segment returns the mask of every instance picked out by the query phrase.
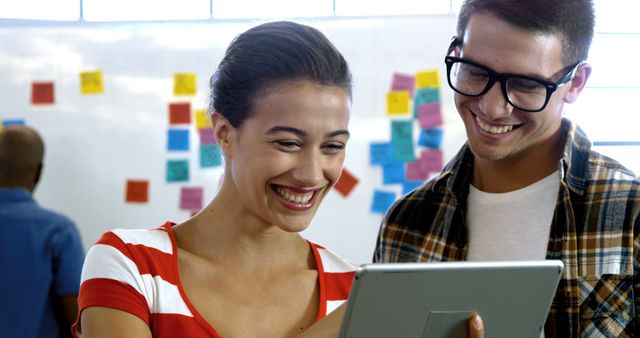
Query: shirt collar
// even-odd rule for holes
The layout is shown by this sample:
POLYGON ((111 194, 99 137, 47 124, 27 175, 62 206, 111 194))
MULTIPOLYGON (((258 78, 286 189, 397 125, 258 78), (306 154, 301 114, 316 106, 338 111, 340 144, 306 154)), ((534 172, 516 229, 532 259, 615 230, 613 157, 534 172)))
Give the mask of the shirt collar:
POLYGON ((28 189, 20 188, 0 188, 0 202, 16 202, 33 201, 32 196, 28 189))

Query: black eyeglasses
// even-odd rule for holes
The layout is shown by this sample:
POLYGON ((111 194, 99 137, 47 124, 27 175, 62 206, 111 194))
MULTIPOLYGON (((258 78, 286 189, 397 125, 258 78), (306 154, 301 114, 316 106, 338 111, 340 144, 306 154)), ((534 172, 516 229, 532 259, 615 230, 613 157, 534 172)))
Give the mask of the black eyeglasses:
MULTIPOLYGON (((583 62, 579 62, 569 67, 567 72, 556 82, 552 82, 545 80, 520 74, 506 73, 499 73, 484 65, 465 59, 446 55, 445 60, 447 68, 448 84, 453 90, 463 95, 476 97, 481 96, 488 92, 496 81, 500 82, 503 94, 507 102, 517 109, 528 112, 539 112, 545 108, 553 92, 573 79, 583 62)), ((459 44, 458 40, 454 38, 447 54, 449 55, 459 44)))

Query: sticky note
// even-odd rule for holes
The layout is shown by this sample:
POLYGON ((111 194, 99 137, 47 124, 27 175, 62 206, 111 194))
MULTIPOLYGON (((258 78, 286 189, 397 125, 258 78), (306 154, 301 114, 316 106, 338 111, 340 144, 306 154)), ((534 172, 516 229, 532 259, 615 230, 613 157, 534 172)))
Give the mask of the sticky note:
POLYGON ((419 161, 415 161, 413 162, 407 163, 406 167, 406 171, 405 175, 407 180, 414 181, 422 181, 426 180, 428 176, 428 172, 423 172, 421 168, 420 163, 419 161))
POLYGON ((169 103, 169 125, 180 124, 191 124, 191 106, 189 102, 183 102, 179 103, 169 103))
POLYGON ((167 169, 166 176, 167 182, 183 182, 189 180, 189 160, 167 160, 167 169))
POLYGON ((391 91, 405 91, 409 92, 410 96, 413 96, 416 81, 414 76, 405 74, 398 73, 394 73, 392 81, 391 91))
POLYGON ((430 128, 442 125, 443 122, 440 103, 426 103, 418 106, 418 116, 420 123, 420 128, 425 129, 430 128))
POLYGON ((54 82, 32 82, 31 99, 31 104, 54 104, 54 82))
POLYGON ((4 128, 14 125, 19 125, 24 126, 25 124, 25 120, 23 119, 7 119, 2 122, 4 128))
POLYGON ((416 74, 416 88, 439 88, 440 84, 439 73, 437 69, 433 69, 431 70, 421 71, 416 74))
POLYGON ((420 168, 422 172, 431 173, 436 173, 441 171, 443 167, 443 155, 441 150, 437 149, 426 149, 421 152, 421 155, 418 161, 420 164, 420 168))
POLYGON ((392 91, 387 93, 387 115, 406 115, 410 114, 410 93, 407 91, 392 91))
POLYGON ((168 132, 168 148, 167 146, 168 151, 189 151, 189 130, 185 129, 169 129, 168 132))
POLYGON ((414 117, 419 117, 418 109, 421 105, 433 103, 440 103, 440 90, 436 88, 425 88, 416 90, 416 93, 414 99, 413 111, 414 117))
POLYGON ((195 95, 197 90, 196 83, 196 73, 174 73, 174 95, 195 95))
POLYGON ((404 182, 403 182, 402 186, 403 188, 402 192, 403 194, 407 194, 412 191, 421 186, 424 182, 422 181, 412 181, 408 180, 404 182))
POLYGON ((125 200, 129 203, 144 203, 148 202, 149 182, 148 180, 127 180, 126 185, 126 196, 125 200))
POLYGON ((348 196, 359 182, 358 178, 353 175, 350 171, 345 168, 343 168, 342 172, 340 177, 334 186, 334 189, 344 197, 348 196))
POLYGON ((88 71, 80 73, 81 91, 82 95, 103 93, 104 89, 103 84, 103 76, 102 71, 88 71))
POLYGON ((200 167, 204 168, 215 167, 221 166, 222 162, 222 155, 220 147, 218 145, 208 144, 200 144, 200 167))
POLYGON ((208 128, 212 127, 211 122, 206 110, 204 109, 196 109, 194 112, 195 118, 194 118, 196 125, 196 129, 208 128))
POLYGON ((215 144, 217 143, 213 133, 213 128, 203 128, 198 131, 201 145, 202 144, 215 144))
POLYGON ((415 160, 413 136, 413 120, 395 120, 391 122, 391 139, 393 155, 393 160, 404 162, 410 162, 415 160))
POLYGON ((425 88, 421 89, 417 89, 415 94, 414 101, 414 109, 417 113, 417 108, 421 105, 431 103, 440 103, 440 90, 436 88, 425 88))
POLYGON ((418 143, 421 146, 432 148, 440 148, 441 146, 443 135, 443 129, 439 128, 431 128, 429 129, 425 129, 421 130, 418 143))
POLYGON ((383 184, 394 184, 401 183, 405 180, 404 165, 403 163, 392 163, 383 165, 383 184))
POLYGON ((181 187, 179 208, 183 210, 189 210, 194 211, 201 210, 203 205, 203 188, 199 187, 181 187))
POLYGON ((391 142, 371 142, 370 145, 370 165, 377 165, 389 163, 396 162, 393 158, 393 150, 391 142))
POLYGON ((391 207, 394 202, 396 198, 396 194, 393 192, 378 190, 374 190, 373 198, 371 207, 371 211, 374 213, 384 214, 391 207))

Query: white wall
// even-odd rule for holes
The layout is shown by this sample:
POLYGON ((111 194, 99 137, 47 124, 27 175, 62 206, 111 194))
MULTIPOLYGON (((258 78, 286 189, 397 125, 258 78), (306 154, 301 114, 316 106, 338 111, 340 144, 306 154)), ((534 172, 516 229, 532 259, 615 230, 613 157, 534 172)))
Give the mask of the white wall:
MULTIPOLYGON (((23 118, 42 133, 47 145, 44 175, 35 195, 41 204, 69 215, 79 226, 86 247, 90 246, 103 232, 115 227, 146 228, 158 226, 166 220, 182 221, 190 215, 178 209, 179 184, 165 182, 165 161, 182 155, 166 152, 167 103, 186 99, 172 96, 172 77, 174 72, 195 72, 198 76, 198 95, 191 100, 194 108, 207 106, 208 81, 232 38, 257 23, 243 21, 215 23, 185 23, 26 25, 0 27, 0 99, 0 119, 23 118), (148 179, 150 183, 150 203, 142 205, 124 203, 125 181, 132 178, 148 179), (80 95, 79 71, 102 69, 105 81, 105 93, 98 95, 80 95), (55 81, 55 104, 48 106, 30 105, 31 81, 55 81)), ((350 127, 352 135, 347 152, 346 167, 360 179, 360 183, 347 199, 335 192, 329 194, 305 236, 328 247, 358 264, 370 261, 381 216, 370 212, 373 188, 401 191, 399 186, 383 186, 380 168, 369 166, 369 142, 389 140, 389 120, 385 114, 385 94, 389 89, 393 72, 414 73, 421 70, 437 67, 444 71, 443 57, 454 28, 455 18, 451 15, 404 18, 333 19, 305 21, 326 33, 350 63, 354 77, 354 101, 350 127)), ((191 186, 204 186, 207 201, 214 196, 222 169, 199 169, 195 132, 191 140, 191 186)), ((446 88, 442 94, 446 122, 444 148, 449 158, 464 140, 464 132, 451 103, 449 92, 446 88)))

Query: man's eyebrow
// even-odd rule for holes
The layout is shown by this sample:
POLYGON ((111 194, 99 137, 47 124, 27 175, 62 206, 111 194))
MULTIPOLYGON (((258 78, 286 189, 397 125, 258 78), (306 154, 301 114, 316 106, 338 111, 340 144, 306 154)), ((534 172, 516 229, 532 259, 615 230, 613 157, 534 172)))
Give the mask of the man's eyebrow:
MULTIPOLYGON (((306 132, 297 128, 284 126, 277 126, 270 128, 267 132, 267 134, 273 134, 279 132, 287 132, 292 133, 300 137, 304 137, 308 135, 307 134, 306 132)), ((346 135, 348 138, 350 135, 349 131, 345 130, 337 130, 326 134, 326 137, 334 137, 342 135, 346 135)))

